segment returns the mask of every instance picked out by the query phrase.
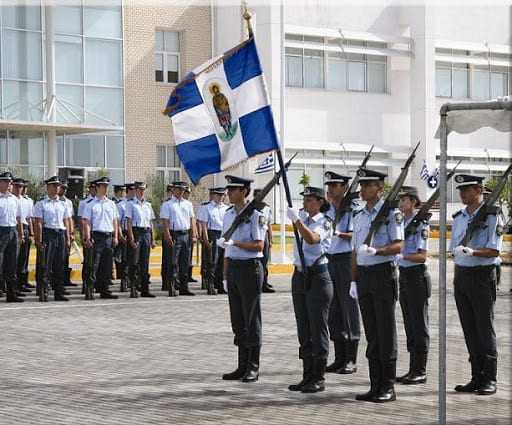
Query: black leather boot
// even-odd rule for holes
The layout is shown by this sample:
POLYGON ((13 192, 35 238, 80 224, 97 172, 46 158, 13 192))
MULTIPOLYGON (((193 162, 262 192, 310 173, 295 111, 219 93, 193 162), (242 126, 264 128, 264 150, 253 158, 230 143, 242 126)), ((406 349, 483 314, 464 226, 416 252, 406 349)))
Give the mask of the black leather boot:
POLYGON ((491 395, 496 393, 497 389, 497 356, 486 356, 484 360, 484 364, 481 383, 478 387, 477 392, 478 395, 491 395))
POLYGON ((189 266, 188 273, 188 282, 192 282, 193 283, 197 282, 197 280, 193 278, 192 274, 193 266, 189 266))
POLYGON ((401 376, 396 378, 396 382, 398 383, 402 383, 402 381, 406 378, 408 378, 412 371, 414 362, 414 352, 410 352, 409 355, 409 369, 407 373, 401 376))
POLYGON ((249 350, 247 368, 245 373, 242 379, 242 382, 247 383, 255 382, 258 380, 259 376, 260 349, 260 347, 251 347, 249 350))
POLYGON ((373 397, 378 393, 380 387, 381 381, 381 368, 380 361, 375 359, 369 359, 369 368, 370 388, 368 392, 356 395, 355 399, 359 401, 372 401, 373 397))
POLYGON ((483 366, 480 359, 470 359, 471 367, 471 380, 466 384, 458 385, 454 388, 456 392, 468 393, 472 393, 478 390, 482 381, 482 370, 483 366))
POLYGON ((295 384, 289 385, 288 389, 291 391, 301 391, 303 388, 309 381, 312 377, 313 367, 313 358, 311 357, 307 357, 303 359, 303 378, 299 383, 295 384))
POLYGON ((389 402, 396 400, 396 395, 394 389, 394 385, 396 378, 396 360, 386 362, 382 368, 382 375, 381 384, 378 392, 374 396, 371 401, 378 403, 382 403, 389 402))
POLYGON ((141 292, 140 296, 143 297, 153 298, 156 296, 150 292, 149 288, 149 284, 148 282, 144 282, 141 286, 141 292))
POLYGON ((358 340, 353 340, 345 342, 345 350, 346 356, 345 354, 346 361, 343 367, 339 369, 338 373, 343 374, 352 374, 357 372, 357 364, 358 340))
POLYGON ((426 369, 427 357, 428 353, 424 352, 416 352, 414 355, 414 361, 411 373, 407 377, 403 378, 401 383, 405 385, 414 385, 426 383, 427 379, 426 373, 426 369))
POLYGON ((13 287, 8 287, 7 297, 6 298, 6 302, 11 303, 13 302, 18 303, 24 302, 23 298, 18 297, 16 291, 14 287, 14 285, 9 285, 13 287))
POLYGON ((120 281, 120 292, 126 292, 127 290, 127 284, 126 279, 122 278, 120 281))
POLYGON ((239 380, 244 376, 247 369, 248 357, 248 350, 244 347, 238 346, 238 365, 236 370, 230 373, 224 374, 222 377, 223 380, 239 380))
POLYGON ((310 380, 302 387, 301 392, 304 393, 313 393, 320 392, 325 390, 325 375, 327 359, 313 359, 313 368, 310 380))
POLYGON ((347 343, 344 339, 334 340, 334 346, 335 358, 333 362, 326 367, 326 372, 331 373, 337 373, 346 363, 346 351, 345 346, 347 343))

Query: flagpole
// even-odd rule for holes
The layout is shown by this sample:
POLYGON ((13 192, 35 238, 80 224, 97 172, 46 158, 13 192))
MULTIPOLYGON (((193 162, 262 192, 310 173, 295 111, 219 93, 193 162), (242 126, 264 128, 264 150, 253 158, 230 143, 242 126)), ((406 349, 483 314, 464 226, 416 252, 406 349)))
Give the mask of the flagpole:
MULTIPOLYGON (((279 143, 279 147, 276 151, 276 155, 279 163, 280 169, 283 170, 282 180, 285 191, 286 198, 288 207, 293 207, 293 206, 286 169, 285 169, 283 157, 281 149, 281 143, 279 143)), ((295 224, 292 223, 297 249, 300 259, 302 270, 305 271, 306 267, 303 249, 300 239, 299 233, 295 224)), ((251 38, 254 36, 252 28, 250 21, 252 15, 248 12, 246 1, 244 0, 243 3, 244 10, 243 17, 246 21, 248 30, 249 37, 251 38)), ((280 224, 283 226, 284 222, 280 224)))

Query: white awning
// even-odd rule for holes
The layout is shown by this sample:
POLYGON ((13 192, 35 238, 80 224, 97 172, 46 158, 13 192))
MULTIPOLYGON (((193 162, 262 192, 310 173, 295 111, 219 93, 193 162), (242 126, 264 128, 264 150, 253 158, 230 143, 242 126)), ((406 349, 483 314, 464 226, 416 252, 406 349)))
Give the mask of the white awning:
POLYGON ((103 132, 110 132, 114 131, 118 132, 123 131, 123 127, 113 126, 98 126, 82 124, 62 123, 54 123, 38 121, 1 120, 0 121, 0 130, 5 130, 29 132, 39 132, 37 133, 45 132, 56 129, 57 135, 70 134, 81 134, 103 132))
MULTIPOLYGON (((359 152, 363 153, 368 152, 371 147, 371 144, 345 143, 340 143, 324 142, 320 144, 317 144, 313 142, 301 142, 287 141, 285 145, 285 149, 302 150, 315 150, 339 152, 347 151, 348 152, 359 152)), ((373 150, 374 153, 388 153, 387 151, 375 146, 373 150)))

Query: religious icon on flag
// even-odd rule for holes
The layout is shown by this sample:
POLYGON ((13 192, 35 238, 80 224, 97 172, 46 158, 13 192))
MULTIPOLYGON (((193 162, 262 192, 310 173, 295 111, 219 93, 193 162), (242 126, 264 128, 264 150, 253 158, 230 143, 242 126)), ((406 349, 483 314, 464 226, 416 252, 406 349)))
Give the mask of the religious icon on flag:
POLYGON ((279 148, 271 107, 254 38, 251 37, 219 57, 215 58, 200 66, 187 75, 183 81, 178 84, 171 94, 164 113, 171 118, 178 155, 192 183, 197 184, 203 176, 219 172, 235 166, 253 156, 275 150, 279 148))

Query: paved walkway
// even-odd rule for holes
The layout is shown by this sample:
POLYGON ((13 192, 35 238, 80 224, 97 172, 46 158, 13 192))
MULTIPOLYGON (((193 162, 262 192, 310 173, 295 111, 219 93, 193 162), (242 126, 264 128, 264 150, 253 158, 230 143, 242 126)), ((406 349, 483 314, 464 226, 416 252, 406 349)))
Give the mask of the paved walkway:
MULTIPOLYGON (((31 296, 22 306, 0 302, 0 319, 3 329, 0 339, 1 376, 0 381, 0 424, 78 424, 82 425, 125 424, 266 424, 352 424, 435 424, 437 411, 437 283, 435 278, 432 302, 432 351, 428 385, 409 387, 397 386, 398 401, 384 405, 356 402, 353 395, 368 389, 367 366, 362 355, 359 370, 354 376, 327 375, 327 391, 313 395, 296 394, 287 391, 287 384, 299 380, 300 368, 288 276, 277 276, 272 280, 279 293, 263 295, 264 342, 260 382, 254 384, 230 383, 220 380, 220 374, 232 370, 236 357, 229 324, 227 300, 225 296, 210 297, 203 295, 187 298, 169 299, 160 291, 158 298, 130 300, 124 293, 119 300, 83 301, 77 290, 71 302, 40 304, 31 296)), ((454 394, 453 385, 468 380, 469 366, 451 290, 448 299, 449 316, 448 343, 448 416, 450 424, 510 425, 511 421, 511 297, 509 292, 512 268, 505 268, 502 289, 498 295, 496 318, 500 352, 499 393, 491 397, 454 394)), ((406 370, 405 338, 398 309, 400 344, 399 372, 406 370)), ((431 270, 437 270, 437 262, 432 261, 431 270)))

